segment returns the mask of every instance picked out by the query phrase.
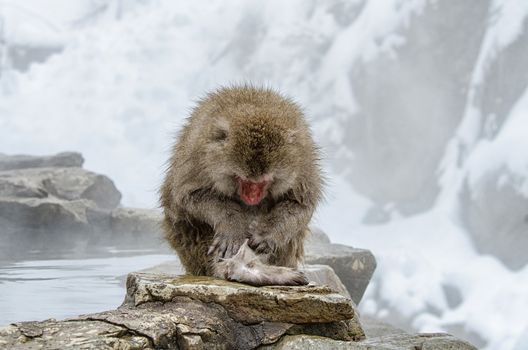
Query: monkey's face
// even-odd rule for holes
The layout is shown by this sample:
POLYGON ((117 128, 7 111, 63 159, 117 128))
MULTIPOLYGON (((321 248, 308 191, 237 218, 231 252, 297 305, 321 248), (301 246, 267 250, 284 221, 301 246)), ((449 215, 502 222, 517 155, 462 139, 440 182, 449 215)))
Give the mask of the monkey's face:
POLYGON ((222 119, 209 131, 211 143, 207 153, 208 163, 214 162, 216 169, 212 177, 216 188, 227 195, 237 197, 247 205, 258 205, 266 196, 278 197, 288 191, 292 186, 299 171, 299 147, 295 139, 295 130, 293 126, 287 125, 273 117, 265 114, 256 114, 252 115, 245 115, 238 118, 222 119))

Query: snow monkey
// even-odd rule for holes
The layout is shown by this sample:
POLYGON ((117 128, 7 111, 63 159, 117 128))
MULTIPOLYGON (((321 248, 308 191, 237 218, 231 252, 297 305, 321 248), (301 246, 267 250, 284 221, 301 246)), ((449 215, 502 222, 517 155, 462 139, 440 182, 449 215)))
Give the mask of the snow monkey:
POLYGON ((166 239, 176 251, 188 274, 213 276, 255 285, 300 285, 308 283, 305 276, 295 268, 304 255, 304 239, 309 232, 308 225, 315 208, 322 196, 322 183, 318 151, 302 111, 298 105, 273 90, 244 85, 220 88, 199 101, 178 136, 169 161, 165 179, 160 190, 164 218, 163 227, 166 239))

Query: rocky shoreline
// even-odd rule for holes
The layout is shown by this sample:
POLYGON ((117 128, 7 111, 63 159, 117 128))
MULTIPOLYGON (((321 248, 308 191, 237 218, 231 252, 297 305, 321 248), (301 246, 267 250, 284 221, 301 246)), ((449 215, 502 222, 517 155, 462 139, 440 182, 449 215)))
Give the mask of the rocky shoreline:
POLYGON ((127 281, 127 292, 124 303, 117 309, 59 321, 19 322, 0 329, 0 346, 11 349, 54 348, 59 349, 255 349, 410 349, 451 349, 470 350, 474 347, 447 334, 409 334, 375 320, 360 320, 355 304, 347 297, 326 286, 336 281, 324 281, 323 285, 312 284, 301 287, 255 287, 207 277, 197 277, 144 272, 129 274, 127 281))

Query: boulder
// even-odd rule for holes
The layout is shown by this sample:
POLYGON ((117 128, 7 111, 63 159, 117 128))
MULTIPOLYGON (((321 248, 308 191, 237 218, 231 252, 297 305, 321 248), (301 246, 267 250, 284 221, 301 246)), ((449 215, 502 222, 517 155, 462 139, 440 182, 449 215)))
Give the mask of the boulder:
POLYGON ((83 167, 84 159, 80 153, 74 152, 65 152, 50 156, 13 155, 0 154, 0 171, 7 170, 50 167, 83 167))
POLYGON ((318 264, 327 265, 331 267, 339 277, 347 289, 355 303, 359 304, 376 267, 376 261, 374 256, 369 250, 354 248, 339 244, 332 244, 326 235, 321 230, 313 231, 317 233, 309 238, 306 245, 305 261, 309 264, 318 264))
POLYGON ((67 167, 65 168, 39 168, 12 170, 0 171, 0 197, 37 198, 44 198, 53 197, 69 201, 84 199, 93 201, 101 210, 110 210, 116 208, 119 204, 121 198, 121 194, 117 189, 112 181, 108 177, 75 167, 67 167))
POLYGON ((5 225, 11 227, 23 227, 32 229, 49 230, 71 230, 76 231, 89 229, 89 210, 96 211, 96 206, 92 201, 83 199, 68 201, 63 200, 52 197, 46 198, 28 198, 0 197, 0 216, 5 225))
MULTIPOLYGON (((67 163, 67 156, 62 164, 69 164, 73 166, 59 168, 41 167, 6 170, 0 171, 0 221, 2 225, 3 232, 23 232, 29 229, 44 231, 79 231, 83 232, 106 231, 110 230, 110 211, 118 206, 121 198, 121 194, 109 178, 74 166, 75 162, 67 163)), ((38 164, 59 163, 62 158, 43 157, 38 164)), ((25 165, 16 163, 18 167, 25 165)), ((28 157, 28 162, 34 157, 28 157)), ((20 156, 23 160, 27 158, 20 156)))

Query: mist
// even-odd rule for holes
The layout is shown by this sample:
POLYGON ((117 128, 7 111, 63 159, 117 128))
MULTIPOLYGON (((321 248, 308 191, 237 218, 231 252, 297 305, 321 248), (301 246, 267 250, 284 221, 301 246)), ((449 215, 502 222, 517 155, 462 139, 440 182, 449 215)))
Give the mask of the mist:
MULTIPOLYGON (((379 318, 410 331, 447 331, 484 349, 522 349, 528 347, 528 265, 528 66, 528 2, 521 0, 450 1, 405 0, 253 1, 202 2, 96 0, 5 0, 0 2, 0 153, 42 155, 71 151, 83 153, 85 169, 108 176, 122 195, 121 206, 156 209, 158 189, 174 137, 197 100, 219 86, 243 82, 272 87, 295 99, 304 108, 323 154, 323 168, 328 178, 325 201, 313 221, 336 242, 372 250, 379 265, 359 308, 362 314, 379 318)), ((16 254, 6 255, 16 246, 26 247, 12 231, 3 245, 4 261, 13 261, 16 254)), ((169 252, 164 247, 146 252, 158 256, 135 268, 148 267, 166 258, 169 252)), ((0 300, 10 303, 4 282, 0 283, 0 300)), ((78 240, 63 248, 67 256, 78 240)), ((40 254, 39 259, 51 258, 49 252, 40 254)))

